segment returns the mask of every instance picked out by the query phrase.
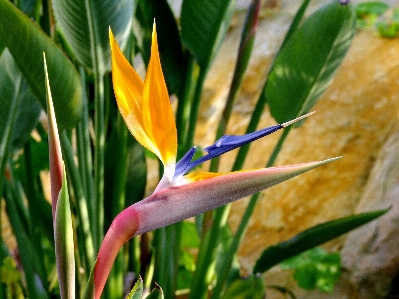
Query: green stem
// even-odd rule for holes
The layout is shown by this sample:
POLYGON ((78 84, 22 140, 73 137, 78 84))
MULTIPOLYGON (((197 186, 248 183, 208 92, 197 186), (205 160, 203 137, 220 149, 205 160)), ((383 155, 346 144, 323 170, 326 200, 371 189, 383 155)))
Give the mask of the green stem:
POLYGON ((38 256, 36 263, 38 273, 44 280, 47 276, 44 263, 44 257, 42 247, 42 240, 41 227, 36 224, 40 223, 40 211, 37 209, 41 208, 36 195, 38 193, 35 187, 35 178, 33 172, 32 159, 32 155, 31 151, 30 142, 27 142, 24 148, 25 167, 26 181, 26 195, 28 199, 28 204, 30 224, 30 234, 32 238, 32 242, 38 256))
POLYGON ((26 283, 28 287, 29 297, 34 298, 48 298, 48 295, 46 291, 42 286, 42 282, 38 282, 38 277, 36 271, 34 262, 37 257, 35 255, 34 248, 31 243, 31 238, 21 222, 21 218, 19 217, 14 197, 19 196, 10 182, 6 182, 5 187, 4 197, 6 204, 7 213, 9 217, 13 230, 13 232, 17 240, 20 256, 26 280, 26 283))
POLYGON ((95 86, 95 135, 94 162, 95 185, 94 216, 95 220, 93 224, 94 230, 93 238, 95 251, 97 252, 100 246, 104 233, 104 200, 103 196, 104 192, 104 150, 105 144, 104 113, 104 85, 103 76, 96 75, 95 86))
POLYGON ((184 146, 185 151, 192 147, 194 138, 198 115, 202 92, 207 72, 207 68, 205 68, 201 67, 200 70, 194 94, 194 97, 191 105, 190 116, 189 120, 188 129, 185 141, 185 148, 184 146))
POLYGON ((94 76, 94 104, 95 108, 94 117, 95 135, 94 158, 94 195, 95 199, 93 205, 94 206, 93 213, 94 222, 92 224, 92 228, 94 248, 96 252, 99 250, 104 234, 104 157, 105 135, 105 98, 104 93, 105 89, 104 82, 105 66, 102 59, 104 55, 100 46, 99 28, 96 27, 98 22, 94 19, 96 16, 95 4, 89 0, 85 0, 85 5, 87 9, 87 13, 90 36, 90 41, 91 57, 94 76))
MULTIPOLYGON (((113 172, 114 176, 112 182, 112 196, 111 200, 112 206, 112 219, 125 208, 125 192, 127 172, 127 165, 126 161, 127 149, 127 144, 128 130, 122 116, 119 112, 117 115, 116 127, 115 128, 117 137, 116 146, 114 149, 115 158, 113 168, 113 172)), ((107 286, 104 290, 104 296, 108 298, 114 297, 120 299, 123 295, 124 262, 123 257, 123 251, 119 251, 108 279, 107 286)))
MULTIPOLYGON (((77 147, 77 155, 79 163, 79 170, 81 174, 83 188, 85 193, 85 197, 90 204, 94 201, 93 179, 92 174, 93 167, 92 162, 91 144, 89 132, 89 116, 87 96, 85 90, 82 95, 83 104, 84 108, 81 120, 78 124, 76 129, 77 147)), ((83 67, 79 69, 82 82, 82 86, 85 86, 85 73, 83 67)), ((93 223, 93 219, 91 217, 89 222, 93 223)), ((90 217, 95 213, 90 213, 89 215, 90 217)))
MULTIPOLYGON (((253 213, 255 207, 259 199, 260 193, 255 193, 251 198, 245 211, 240 223, 234 236, 233 240, 227 253, 223 257, 220 268, 218 279, 211 298, 219 298, 220 293, 222 292, 223 286, 228 276, 234 256, 236 253, 244 235, 248 226, 249 221, 253 213)), ((285 128, 276 145, 265 167, 271 167, 275 162, 285 140, 292 127, 285 128)))
POLYGON ((84 236, 84 244, 85 252, 84 254, 86 263, 85 265, 86 269, 91 269, 91 268, 95 261, 94 254, 93 240, 90 228, 90 222, 87 204, 84 194, 84 192, 79 173, 75 163, 74 156, 70 142, 65 131, 63 131, 60 136, 60 141, 63 152, 63 156, 68 174, 71 179, 72 185, 77 203, 77 215, 80 223, 79 227, 81 231, 81 235, 84 236))
MULTIPOLYGON (((226 128, 229 121, 236 97, 241 85, 243 77, 248 65, 254 44, 256 30, 258 23, 260 4, 260 0, 254 0, 248 10, 244 26, 241 37, 240 44, 237 56, 237 60, 231 85, 227 99, 217 131, 216 138, 217 140, 226 133, 226 128)), ((210 229, 208 241, 204 249, 199 251, 199 256, 203 255, 209 259, 214 259, 216 255, 216 250, 218 246, 222 229, 226 224, 230 209, 230 204, 212 211, 205 213, 204 218, 204 225, 207 222, 213 222, 210 229), (212 214, 214 214, 214 218, 212 221, 212 214)), ((205 295, 204 291, 200 291, 199 289, 205 290, 210 281, 205 281, 206 277, 211 277, 214 270, 213 264, 208 261, 203 264, 197 269, 194 281, 194 287, 201 292, 201 296, 205 295)), ((210 172, 217 172, 219 165, 219 157, 211 160, 210 172)), ((220 291, 216 294, 214 298, 218 298, 220 291)), ((203 231, 208 234, 206 226, 203 231)))
MULTIPOLYGON (((187 128, 187 124, 189 119, 190 111, 190 102, 189 100, 191 96, 194 76, 195 62, 192 56, 187 51, 186 55, 187 57, 186 62, 187 60, 186 67, 184 85, 181 87, 178 99, 178 105, 176 113, 176 119, 177 135, 178 133, 177 139, 180 144, 183 144, 186 136, 187 128)), ((179 158, 183 153, 178 153, 179 158)))

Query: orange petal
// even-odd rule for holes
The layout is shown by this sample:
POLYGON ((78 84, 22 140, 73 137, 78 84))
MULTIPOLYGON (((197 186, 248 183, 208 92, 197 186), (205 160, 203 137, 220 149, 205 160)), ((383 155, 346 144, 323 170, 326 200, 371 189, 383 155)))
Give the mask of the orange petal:
POLYGON ((148 135, 145 129, 143 118, 143 111, 142 96, 144 83, 124 56, 117 43, 110 28, 109 35, 112 54, 112 75, 114 91, 119 109, 130 131, 140 144, 141 144, 149 150, 158 155, 160 155, 156 145, 148 135))
POLYGON ((222 173, 204 172, 192 172, 182 177, 189 182, 195 182, 208 179, 211 178, 222 175, 224 175, 227 173, 222 173))
POLYGON ((143 120, 146 131, 149 137, 156 145, 159 151, 161 159, 165 167, 165 174, 172 177, 174 173, 174 165, 176 161, 177 145, 177 134, 175 122, 169 96, 163 74, 158 49, 157 36, 154 22, 152 38, 151 56, 144 85, 143 96, 143 120), (168 170, 169 166, 173 168, 168 170))

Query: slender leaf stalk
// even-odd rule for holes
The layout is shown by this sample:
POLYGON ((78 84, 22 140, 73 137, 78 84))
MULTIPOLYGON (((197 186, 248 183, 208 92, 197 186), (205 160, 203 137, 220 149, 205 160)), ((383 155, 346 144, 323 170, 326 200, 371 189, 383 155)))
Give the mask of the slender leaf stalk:
POLYGON ((35 267, 35 263, 33 262, 36 258, 34 248, 31 243, 31 239, 28 233, 24 228, 18 213, 14 197, 18 196, 10 182, 6 182, 5 187, 4 198, 6 202, 7 214, 9 215, 11 224, 13 228, 13 232, 17 240, 19 251, 29 293, 29 297, 41 299, 48 298, 48 295, 43 285, 43 281, 38 277, 35 267))
MULTIPOLYGON (((237 56, 237 60, 228 96, 216 134, 216 140, 226 134, 226 128, 231 115, 232 109, 238 92, 241 86, 242 80, 250 59, 253 47, 259 17, 260 5, 260 0, 254 0, 249 7, 241 37, 240 43, 237 56)), ((202 264, 197 269, 193 281, 193 287, 196 289, 194 294, 206 291, 206 286, 211 282, 203 280, 207 277, 211 277, 214 270, 214 264, 210 261, 215 258, 217 246, 219 242, 222 229, 226 224, 227 219, 230 209, 230 205, 217 209, 214 213, 213 211, 207 212, 204 216, 204 227, 203 231, 208 234, 205 223, 212 222, 210 229, 209 236, 204 239, 208 241, 203 246, 204 249, 199 251, 199 256, 203 255, 211 260, 202 264), (213 212, 215 215, 212 221, 213 212)), ((210 172, 217 172, 219 164, 219 156, 211 161, 210 172)))
MULTIPOLYGON (((190 112, 190 103, 189 99, 190 99, 193 87, 194 77, 195 62, 193 56, 186 52, 187 61, 186 66, 185 80, 183 81, 183 85, 180 90, 177 110, 176 113, 176 122, 177 134, 178 134, 177 138, 178 142, 182 145, 186 137, 186 130, 189 118, 190 112)), ((183 153, 178 153, 178 157, 180 157, 184 154, 183 150, 179 151, 183 153)))
POLYGON ((28 206, 29 211, 30 227, 30 234, 32 238, 32 242, 38 257, 36 261, 37 270, 40 276, 40 277, 44 278, 48 277, 46 271, 44 263, 44 257, 42 247, 42 228, 36 224, 40 223, 40 211, 38 210, 40 206, 38 202, 37 193, 35 186, 35 182, 36 180, 33 173, 32 159, 32 155, 29 141, 27 143, 24 147, 25 168, 26 180, 26 195, 29 201, 28 206))
POLYGON ((104 192, 104 148, 105 144, 104 111, 104 83, 102 75, 96 75, 95 86, 95 132, 96 140, 95 138, 94 159, 95 189, 94 195, 95 193, 94 207, 93 211, 95 216, 93 217, 95 220, 93 224, 93 238, 95 251, 98 251, 102 239, 104 234, 103 230, 104 224, 104 200, 103 196, 104 192))
POLYGON ((198 78, 196 84, 193 100, 190 107, 190 115, 187 134, 185 141, 185 150, 187 150, 193 146, 194 137, 196 125, 197 123, 198 115, 203 87, 208 69, 201 66, 198 78))
POLYGON ((85 250, 84 254, 85 260, 85 268, 90 270, 95 261, 94 254, 93 240, 90 228, 90 222, 87 204, 85 197, 80 175, 76 166, 72 149, 70 142, 65 131, 63 131, 60 137, 60 141, 63 152, 63 156, 65 161, 66 169, 70 177, 77 203, 77 215, 80 223, 81 235, 84 236, 84 246, 85 250))
MULTIPOLYGON (((127 170, 126 156, 127 150, 127 144, 128 130, 121 114, 118 112, 117 117, 116 126, 115 130, 117 130, 117 144, 115 150, 116 157, 114 161, 114 176, 112 184, 113 188, 112 196, 111 200, 112 204, 112 218, 125 208, 125 193, 127 170)), ((104 291, 105 297, 110 297, 122 298, 124 272, 125 268, 124 269, 123 251, 120 251, 116 259, 108 280, 108 286, 104 291)))
MULTIPOLYGON (((83 91, 82 96, 83 104, 84 108, 81 120, 77 125, 76 129, 77 147, 77 155, 79 163, 79 172, 81 173, 82 181, 82 186, 84 190, 86 201, 90 203, 94 201, 93 179, 92 174, 92 169, 93 167, 92 162, 91 143, 89 133, 89 115, 88 106, 87 95, 85 91, 83 91)), ((82 81, 82 86, 85 86, 85 72, 82 66, 79 71, 82 81)), ((93 223, 93 219, 90 217, 90 223, 93 223)), ((88 215, 92 216, 93 212, 88 215)))
MULTIPOLYGON (((212 293, 212 298, 219 298, 223 288, 223 286, 228 277, 229 272, 235 255, 241 242, 244 235, 247 229, 249 221, 252 215, 258 201, 260 193, 255 193, 251 198, 248 204, 235 234, 233 240, 227 253, 223 255, 223 259, 221 263, 220 270, 216 285, 212 293)), ((280 137, 267 163, 266 167, 272 167, 277 157, 281 150, 283 144, 287 137, 289 132, 292 127, 288 127, 284 129, 283 133, 280 137)))

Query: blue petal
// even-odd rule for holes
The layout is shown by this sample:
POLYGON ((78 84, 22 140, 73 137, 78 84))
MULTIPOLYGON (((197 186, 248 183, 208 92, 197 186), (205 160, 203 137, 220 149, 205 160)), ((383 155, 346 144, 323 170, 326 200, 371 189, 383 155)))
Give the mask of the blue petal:
POLYGON ((183 175, 193 168, 211 159, 221 155, 227 152, 242 146, 260 138, 270 134, 284 127, 281 124, 266 128, 247 134, 239 136, 240 135, 224 135, 219 139, 212 145, 203 149, 208 153, 206 155, 192 162, 190 162, 195 152, 195 148, 190 149, 176 164, 175 176, 183 175))
POLYGON ((191 168, 188 169, 190 162, 194 155, 196 151, 196 147, 192 147, 176 164, 175 167, 175 172, 174 177, 178 177, 178 176, 186 174, 191 168))

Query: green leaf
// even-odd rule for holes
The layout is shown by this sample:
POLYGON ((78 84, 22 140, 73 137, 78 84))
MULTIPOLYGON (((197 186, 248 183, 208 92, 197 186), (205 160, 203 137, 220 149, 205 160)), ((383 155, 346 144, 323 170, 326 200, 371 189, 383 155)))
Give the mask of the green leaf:
POLYGON ((245 279, 240 279, 235 281, 229 286, 224 294, 221 298, 224 299, 261 299, 265 298, 265 286, 263 278, 260 276, 251 275, 251 276, 245 279))
POLYGON ((375 24, 375 25, 377 29, 380 36, 386 38, 393 38, 397 36, 398 34, 399 28, 399 24, 395 22, 391 23, 387 23, 386 21, 380 21, 375 24))
MULTIPOLYGON (((137 202, 144 198, 146 185, 147 171, 144 148, 137 142, 133 136, 129 133, 127 138, 127 154, 126 158, 127 168, 126 188, 125 192, 126 199, 126 206, 137 202), (134 192, 132 192, 131 186, 134 186, 134 192)), ((147 152, 152 153, 148 149, 147 152)))
POLYGON ((387 3, 380 1, 373 1, 369 2, 363 2, 356 5, 354 7, 357 17, 363 18, 366 15, 375 15, 379 16, 385 12, 389 9, 389 5, 387 3))
POLYGON ((265 94, 270 106, 271 115, 280 123, 293 119, 308 112, 318 100, 329 84, 342 61, 352 41, 355 31, 355 15, 351 6, 335 2, 320 9, 307 19, 292 35, 276 58, 265 88, 265 94))
POLYGON ((129 294, 126 299, 141 299, 143 295, 143 281, 141 277, 139 277, 133 288, 129 294))
POLYGON ((211 63, 220 47, 229 25, 235 6, 235 0, 205 0, 201 1, 195 0, 185 0, 182 5, 181 20, 181 25, 182 39, 183 43, 192 53, 201 67, 206 69, 211 63))
POLYGON ((54 234, 55 242, 55 246, 57 261, 59 283, 61 298, 75 298, 75 267, 73 234, 72 219, 67 184, 65 169, 64 171, 63 180, 57 203, 55 218, 55 236, 54 234))
POLYGON ((337 281, 341 273, 341 262, 339 253, 327 253, 324 249, 316 247, 281 263, 281 269, 294 269, 294 278, 300 287, 308 290, 315 289, 316 287, 325 292, 332 292, 337 281))
POLYGON ((12 256, 7 256, 1 261, 0 266, 0 282, 6 284, 10 284, 18 282, 21 280, 21 273, 17 268, 17 266, 15 261, 12 256))
POLYGON ((73 126, 79 119, 81 115, 83 107, 81 99, 82 88, 78 73, 72 64, 63 53, 47 35, 42 31, 26 16, 7 0, 0 0, 0 38, 3 44, 8 48, 16 63, 26 79, 30 87, 42 105, 42 107, 46 107, 45 84, 45 80, 43 70, 43 52, 45 52, 47 58, 48 72, 51 79, 51 86, 54 96, 54 104, 56 113, 60 126, 65 127, 73 126))
POLYGON ((173 14, 166 0, 142 0, 138 2, 135 16, 137 21, 134 25, 133 28, 137 41, 139 47, 146 65, 148 65, 151 52, 151 40, 154 20, 156 24, 159 51, 163 71, 169 94, 173 94, 177 92, 183 80, 183 53, 177 24, 173 14))
POLYGON ((16 65, 13 58, 7 48, 0 57, 0 92, 2 96, 2 100, 0 103, 0 136, 2 136, 7 128, 6 121, 11 112, 10 110, 16 100, 17 96, 19 98, 17 107, 15 107, 16 111, 15 120, 12 130, 11 141, 11 150, 15 150, 20 148, 29 140, 31 131, 37 124, 41 108, 35 97, 28 86, 22 74, 16 65))
POLYGON ((98 67, 101 73, 103 73, 111 69, 111 61, 109 41, 109 27, 111 27, 115 37, 121 47, 124 47, 129 36, 132 23, 134 1, 128 0, 110 0, 106 1, 98 0, 89 1, 73 0, 59 0, 52 1, 55 17, 57 24, 80 63, 93 71, 98 67))
POLYGON ((182 249, 187 248, 194 248, 198 247, 200 243, 195 223, 186 221, 185 220, 182 224, 182 233, 181 231, 182 237, 181 243, 180 245, 182 249))
POLYGON ((335 238, 375 219, 385 214, 388 210, 380 210, 377 211, 350 216, 331 221, 315 226, 300 233, 289 240, 267 248, 264 250, 258 260, 257 260, 253 269, 253 273, 262 273, 281 262, 298 254, 335 238))

